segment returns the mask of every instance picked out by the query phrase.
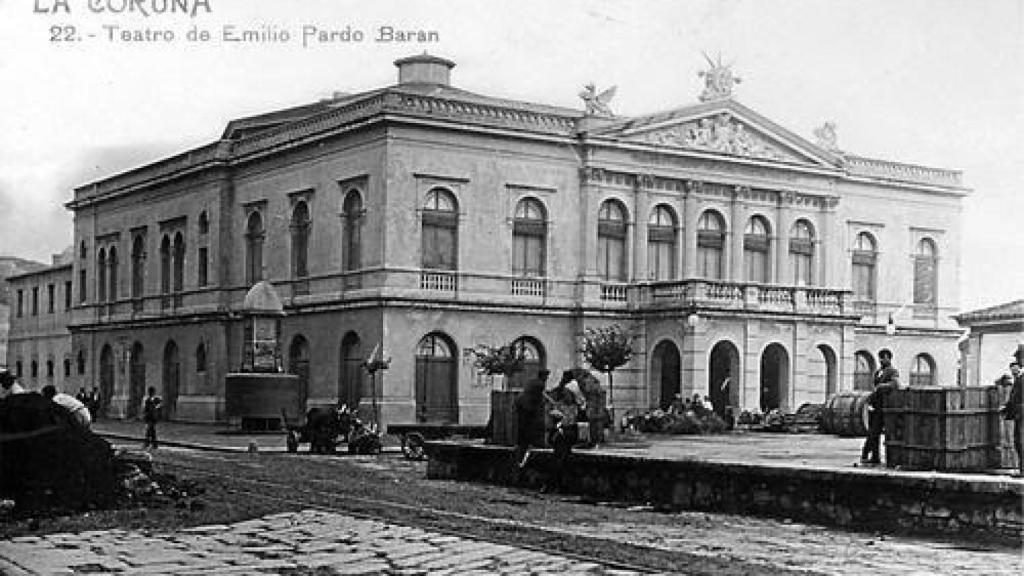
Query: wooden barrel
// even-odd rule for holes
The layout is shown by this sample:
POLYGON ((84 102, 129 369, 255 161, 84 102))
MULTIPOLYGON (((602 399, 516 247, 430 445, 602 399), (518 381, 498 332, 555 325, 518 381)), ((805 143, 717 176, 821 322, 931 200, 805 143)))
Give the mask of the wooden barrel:
POLYGON ((836 393, 828 399, 822 410, 822 431, 828 433, 849 437, 867 436, 868 420, 867 400, 870 395, 870 391, 854 390, 836 393))
POLYGON ((982 387, 915 387, 896 390, 888 398, 886 412, 886 462, 888 466, 912 470, 981 470, 999 468, 1001 461, 1002 422, 998 411, 1001 392, 994 386, 982 387))

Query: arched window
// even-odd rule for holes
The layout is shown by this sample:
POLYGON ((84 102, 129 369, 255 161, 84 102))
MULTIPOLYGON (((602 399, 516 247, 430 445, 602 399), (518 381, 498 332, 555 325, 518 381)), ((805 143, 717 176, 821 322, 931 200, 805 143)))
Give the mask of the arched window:
POLYGON ((169 237, 164 235, 161 241, 160 250, 160 264, 161 268, 160 281, 160 286, 161 294, 169 294, 171 289, 171 241, 169 237))
POLYGON ((935 372, 935 365, 933 359, 927 354, 922 353, 917 355, 914 359, 911 369, 909 383, 912 386, 932 386, 936 384, 934 376, 935 372))
POLYGON ((178 232, 175 236, 174 240, 173 255, 173 292, 181 292, 183 288, 184 263, 186 246, 184 238, 182 233, 178 232))
POLYGON ((37 360, 33 359, 30 364, 30 374, 32 378, 38 378, 38 368, 39 368, 37 360))
POLYGON ((47 378, 52 379, 55 374, 55 364, 53 359, 47 359, 46 364, 46 374, 47 378))
POLYGON ((922 238, 918 244, 914 260, 914 290, 913 294, 914 304, 930 307, 935 307, 937 300, 936 294, 937 282, 938 252, 934 241, 928 238, 922 238))
POLYGON ((364 211, 362 199, 358 191, 353 189, 346 194, 343 204, 343 214, 345 226, 342 249, 343 265, 343 272, 354 271, 362 268, 362 245, 361 240, 364 211))
POLYGON ((86 370, 86 359, 84 351, 80 350, 77 355, 77 371, 78 375, 84 375, 86 370))
POLYGON ((85 260, 87 257, 87 247, 85 241, 83 240, 80 244, 79 251, 79 255, 80 259, 85 260))
POLYGON ((875 365, 874 360, 870 353, 865 351, 859 351, 855 353, 855 364, 854 379, 855 389, 868 391, 873 390, 874 386, 873 377, 874 379, 875 365))
POLYGON ((141 298, 144 293, 145 263, 145 257, 146 259, 144 240, 143 236, 139 235, 133 241, 132 252, 131 257, 132 265, 131 298, 141 298))
POLYGON ((725 234, 725 227, 724 220, 720 214, 712 210, 708 210, 701 214, 698 223, 698 231, 697 243, 698 247, 697 260, 697 272, 699 276, 709 279, 722 279, 724 275, 723 251, 725 234))
POLYGON ((871 235, 865 232, 860 232, 855 239, 852 257, 852 286, 855 299, 862 302, 874 302, 876 297, 875 285, 876 279, 876 269, 877 247, 875 240, 871 235))
POLYGON ((675 214, 668 206, 658 205, 652 212, 648 224, 648 276, 654 280, 674 280, 676 276, 676 249, 677 243, 676 220, 675 214))
POLYGON ((105 302, 107 298, 106 285, 106 274, 107 266, 106 251, 102 248, 98 251, 97 260, 97 291, 98 289, 97 300, 100 302, 105 302))
POLYGON ((63 360, 63 374, 65 378, 69 378, 72 374, 72 363, 69 357, 63 360))
POLYGON ((797 220, 791 229, 789 243, 789 252, 793 283, 797 285, 811 285, 813 280, 814 234, 812 225, 806 220, 797 220))
POLYGON ((18 378, 24 378, 23 365, 23 360, 17 360, 15 366, 15 373, 18 378))
POLYGON ((209 218, 206 211, 204 211, 199 215, 198 222, 198 231, 201 235, 209 233, 209 218))
POLYGON ((453 353, 445 338, 437 334, 430 334, 421 339, 417 347, 416 353, 416 357, 446 358, 451 358, 453 353))
POLYGON ((246 231, 246 246, 245 275, 246 283, 250 285, 254 284, 262 280, 264 231, 262 218, 259 212, 255 211, 248 217, 246 231))
POLYGON ((108 272, 109 284, 108 297, 110 301, 116 301, 118 294, 118 256, 116 247, 112 246, 109 251, 108 256, 108 272))
POLYGON ((598 216, 598 233, 597 268, 598 274, 603 280, 622 281, 627 280, 626 261, 626 234, 627 226, 625 209, 619 202, 612 200, 606 200, 600 206, 598 216))
POLYGON ((760 216, 755 216, 749 219, 744 232, 744 258, 745 276, 748 281, 762 283, 767 283, 771 281, 770 238, 770 228, 766 219, 760 216))
POLYGON ((526 383, 538 376, 538 372, 546 366, 546 358, 544 349, 540 342, 531 337, 526 336, 516 339, 513 343, 514 352, 523 358, 523 368, 508 378, 508 388, 513 389, 522 389, 526 383))
POLYGON ((292 252, 292 272, 294 278, 304 278, 308 276, 308 250, 310 223, 308 204, 304 201, 298 201, 294 207, 291 220, 292 252))
POLYGON ((196 373, 205 373, 207 370, 207 353, 205 344, 202 343, 197 346, 195 354, 196 373))
POLYGON ((455 198, 449 191, 442 188, 434 188, 427 193, 422 213, 422 267, 426 269, 453 270, 457 269, 458 214, 455 198))
POLYGON ((544 276, 546 272, 546 236, 547 232, 546 213, 541 203, 533 198, 524 198, 518 202, 515 209, 513 223, 513 273, 522 276, 544 276))

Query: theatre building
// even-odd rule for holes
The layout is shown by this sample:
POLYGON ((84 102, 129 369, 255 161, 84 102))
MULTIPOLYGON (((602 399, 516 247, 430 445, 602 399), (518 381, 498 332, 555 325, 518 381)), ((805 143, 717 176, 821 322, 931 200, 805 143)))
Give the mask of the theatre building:
POLYGON ((159 388, 174 419, 224 421, 224 377, 241 366, 245 357, 243 299, 254 284, 269 280, 285 311, 280 323, 282 368, 297 375, 307 405, 370 402, 371 385, 361 365, 378 344, 392 364, 372 382, 384 422, 486 422, 492 383, 475 372, 469 349, 515 341, 528 358, 527 369, 505 384, 516 387, 542 366, 557 372, 581 363, 577 350, 585 328, 619 323, 636 334, 634 360, 615 374, 615 406, 643 409, 664 404, 676 393, 710 395, 717 408, 792 410, 839 390, 869 386, 876 350, 887 346, 910 384, 955 384, 958 328, 956 322, 963 187, 959 172, 864 157, 838 150, 831 125, 821 128, 812 142, 778 125, 735 100, 729 69, 713 65, 705 74, 706 88, 670 110, 632 118, 612 115, 607 98, 589 86, 579 110, 477 95, 451 85, 452 61, 426 55, 397 60, 398 82, 393 86, 232 121, 216 142, 77 188, 70 203, 75 229, 73 346, 109 398, 111 415, 133 415, 146 385, 159 388))

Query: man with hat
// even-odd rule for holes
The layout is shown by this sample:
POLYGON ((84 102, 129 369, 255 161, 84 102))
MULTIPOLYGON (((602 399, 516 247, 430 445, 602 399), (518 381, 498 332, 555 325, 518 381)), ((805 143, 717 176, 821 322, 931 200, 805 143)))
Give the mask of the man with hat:
POLYGON ((1022 435, 1024 431, 1022 424, 1024 417, 1024 389, 1024 372, 1022 372, 1020 359, 1015 359, 1009 364, 1012 380, 1012 389, 1007 402, 1000 410, 1004 419, 1014 421, 1014 445, 1017 456, 1019 469, 1017 475, 1024 476, 1024 458, 1022 458, 1022 435))
POLYGON ((886 400, 889 394, 899 386, 899 375, 897 369, 892 366, 892 351, 883 348, 878 354, 880 368, 874 373, 874 389, 867 400, 869 417, 867 437, 862 448, 860 465, 877 465, 881 464, 880 449, 880 438, 884 430, 884 413, 886 400))

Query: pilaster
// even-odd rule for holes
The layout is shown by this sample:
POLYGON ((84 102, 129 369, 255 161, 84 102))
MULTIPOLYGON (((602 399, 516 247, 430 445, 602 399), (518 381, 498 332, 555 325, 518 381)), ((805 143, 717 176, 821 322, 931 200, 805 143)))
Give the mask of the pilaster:
POLYGON ((732 190, 731 205, 731 221, 729 233, 729 248, 726 252, 726 257, 729 273, 728 278, 733 281, 740 282, 744 280, 743 268, 744 264, 744 234, 747 215, 746 205, 742 200, 742 196, 746 188, 737 186, 732 190))

